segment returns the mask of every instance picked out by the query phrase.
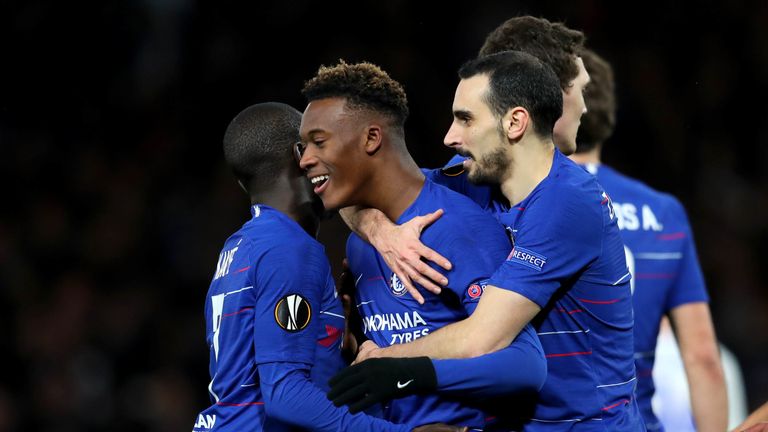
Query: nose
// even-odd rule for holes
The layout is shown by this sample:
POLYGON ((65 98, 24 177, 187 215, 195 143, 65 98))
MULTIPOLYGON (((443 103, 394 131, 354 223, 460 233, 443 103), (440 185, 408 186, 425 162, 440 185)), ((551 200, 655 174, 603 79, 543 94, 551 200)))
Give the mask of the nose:
POLYGON ((314 150, 311 148, 314 146, 307 145, 303 150, 299 162, 299 166, 304 170, 308 170, 316 164, 316 159, 314 155, 314 150))
POLYGON ((456 123, 454 121, 449 128, 444 138, 444 145, 450 148, 453 148, 461 145, 461 139, 459 131, 457 127, 455 127, 456 123))

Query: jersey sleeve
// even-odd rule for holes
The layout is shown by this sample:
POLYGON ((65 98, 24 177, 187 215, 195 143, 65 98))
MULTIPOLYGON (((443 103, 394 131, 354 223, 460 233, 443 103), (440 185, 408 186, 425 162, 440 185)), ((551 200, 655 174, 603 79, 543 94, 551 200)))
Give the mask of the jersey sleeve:
POLYGON ((501 350, 474 358, 433 360, 438 383, 438 392, 459 394, 463 397, 486 398, 525 392, 538 392, 544 384, 546 377, 547 364, 540 342, 531 324, 529 322, 509 346, 501 350))
POLYGON ((428 179, 435 183, 446 187, 470 198, 482 208, 485 209, 490 208, 492 196, 492 187, 488 185, 477 185, 469 181, 467 174, 461 165, 466 158, 456 154, 443 168, 431 169, 422 169, 422 171, 428 179))
POLYGON ((257 297, 255 307, 253 335, 255 351, 255 360, 257 364, 268 362, 283 361, 299 362, 307 364, 314 363, 315 343, 320 330, 318 314, 320 310, 322 295, 330 271, 327 259, 320 245, 307 241, 292 242, 286 241, 270 249, 254 264, 257 297))
POLYGON ((676 234, 681 236, 681 255, 673 288, 669 290, 669 295, 667 301, 667 310, 671 310, 678 306, 689 303, 698 302, 706 302, 709 300, 703 275, 699 263, 692 233, 685 209, 676 199, 673 199, 675 212, 674 217, 680 227, 676 234))
POLYGON ((596 206, 566 192, 541 194, 527 202, 526 206, 517 210, 525 212, 520 218, 516 228, 514 247, 504 262, 494 274, 489 282, 490 285, 517 292, 535 303, 543 309, 550 299, 566 280, 577 274, 601 254, 603 222, 599 201, 596 206))
MULTIPOLYGON (((449 281, 447 287, 459 298, 468 314, 473 313, 489 278, 504 260, 511 248, 506 232, 499 222, 488 213, 479 209, 466 211, 454 208, 455 214, 445 213, 443 222, 432 225, 437 231, 424 231, 429 245, 453 262, 453 269, 448 272, 443 271, 449 281)), ((433 361, 438 379, 438 392, 459 393, 463 396, 490 397, 528 391, 539 391, 546 377, 546 361, 539 339, 532 326, 528 324, 508 347, 492 353, 473 358, 437 360, 433 361)), ((467 205, 475 207, 472 203, 466 201, 467 205)))
POLYGON ((412 430, 409 426, 393 423, 361 413, 351 414, 346 406, 335 407, 322 390, 309 380, 309 370, 298 363, 273 362, 259 365, 260 384, 264 397, 265 408, 268 416, 292 424, 314 431, 367 431, 404 432, 412 430))

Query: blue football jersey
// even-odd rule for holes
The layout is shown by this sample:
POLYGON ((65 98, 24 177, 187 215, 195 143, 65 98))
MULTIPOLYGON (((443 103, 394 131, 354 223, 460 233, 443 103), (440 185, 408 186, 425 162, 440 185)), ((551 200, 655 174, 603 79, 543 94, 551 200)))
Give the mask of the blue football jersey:
POLYGON ((633 273, 633 301, 635 313, 634 342, 638 381, 637 396, 641 411, 649 430, 664 430, 652 411, 651 400, 655 390, 652 374, 661 317, 679 305, 696 302, 708 302, 708 297, 702 273, 699 265, 691 231, 685 210, 678 200, 671 195, 659 192, 636 180, 625 176, 605 165, 586 165, 587 170, 594 174, 610 195, 618 218, 618 223, 626 248, 628 263, 633 273))
MULTIPOLYGON (((443 208, 446 214, 424 230, 421 239, 424 244, 439 252, 454 264, 451 272, 435 267, 449 279, 448 285, 439 296, 421 289, 426 301, 422 306, 410 296, 401 282, 374 248, 354 234, 350 235, 347 244, 347 256, 351 271, 356 280, 356 302, 363 321, 363 330, 366 336, 380 346, 410 342, 448 324, 465 318, 473 312, 481 296, 487 280, 509 253, 511 246, 503 228, 489 213, 482 210, 464 196, 426 180, 418 197, 404 212, 396 222, 401 224, 417 216, 443 208)), ((473 401, 434 395, 424 396, 418 395, 395 400, 383 407, 387 420, 417 425, 439 422, 468 426, 481 429, 487 426, 487 414, 473 401)), ((540 346, 532 326, 527 326, 515 342, 540 346)))
MULTIPOLYGON (((277 210, 263 205, 256 205, 251 208, 252 218, 225 242, 205 301, 206 339, 210 348, 210 381, 209 389, 212 405, 198 415, 193 428, 193 432, 222 431, 281 431, 298 429, 267 415, 269 400, 287 399, 290 391, 298 391, 305 398, 313 397, 313 405, 296 413, 294 424, 302 424, 312 417, 327 420, 328 424, 312 419, 311 425, 328 430, 336 424, 350 425, 357 421, 355 430, 370 424, 361 415, 351 416, 345 408, 335 408, 325 396, 328 380, 344 366, 340 351, 344 322, 342 305, 338 299, 323 246, 305 232, 296 222, 277 210), (281 372, 296 370, 307 371, 297 385, 284 391, 275 386, 266 391, 260 383, 266 375, 284 377, 281 372)), ((409 430, 401 425, 398 430, 409 430)))
POLYGON ((514 291, 536 303, 543 309, 533 322, 547 358, 547 379, 538 399, 530 409, 532 413, 523 430, 530 431, 568 430, 587 431, 645 431, 634 395, 636 380, 633 358, 633 315, 629 273, 615 214, 610 199, 593 177, 556 150, 550 174, 521 202, 510 205, 498 195, 498 188, 472 185, 464 173, 447 177, 442 170, 431 170, 430 177, 451 187, 458 187, 485 208, 493 212, 514 238, 513 250, 489 281, 490 285, 514 291))

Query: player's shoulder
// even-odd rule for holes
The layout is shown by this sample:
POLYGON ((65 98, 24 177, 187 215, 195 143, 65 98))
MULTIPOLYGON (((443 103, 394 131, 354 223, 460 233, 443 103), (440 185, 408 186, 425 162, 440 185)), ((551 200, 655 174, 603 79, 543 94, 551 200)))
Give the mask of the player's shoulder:
POLYGON ((424 187, 429 188, 430 200, 440 208, 445 209, 445 214, 439 220, 444 220, 444 224, 449 223, 450 225, 461 224, 464 219, 469 216, 489 220, 495 220, 491 213, 485 210, 469 197, 441 184, 427 180, 424 187))
POLYGON ((454 243, 464 237, 469 238, 485 239, 490 242, 497 238, 501 241, 505 238, 504 229, 493 214, 482 208, 470 198, 439 184, 430 184, 433 206, 444 209, 444 214, 424 232, 425 241, 429 241, 430 238, 442 242, 449 240, 454 243))
POLYGON ((596 177, 589 172, 582 166, 577 164, 558 151, 556 151, 553 161, 553 165, 547 177, 541 184, 546 186, 542 189, 550 190, 550 195, 554 194, 559 199, 566 199, 570 197, 578 199, 595 191, 601 189, 597 181, 596 177))
POLYGON ((284 254, 294 251, 299 254, 324 254, 324 248, 316 239, 312 237, 295 221, 283 213, 267 206, 256 206, 252 216, 235 235, 241 238, 246 247, 254 249, 256 253, 263 252, 268 252, 284 254))
POLYGON ((555 165, 549 175, 530 195, 530 201, 538 201, 540 206, 544 206, 554 209, 572 208, 577 210, 586 203, 599 202, 603 200, 603 189, 595 177, 583 168, 559 153, 555 161, 555 165))
POLYGON ((526 198, 515 206, 517 210, 522 212, 521 221, 527 224, 532 224, 537 231, 544 230, 552 232, 559 236, 573 234, 577 231, 597 231, 603 229, 605 213, 604 208, 609 202, 608 196, 595 177, 583 168, 561 154, 555 161, 555 165, 546 179, 541 182, 526 198), (542 225, 543 220, 548 222, 542 225))
POLYGON ((670 193, 659 190, 638 179, 629 176, 616 170, 609 166, 601 165, 597 175, 598 180, 606 188, 614 201, 622 203, 632 202, 648 204, 662 213, 675 217, 687 218, 685 208, 679 199, 670 193))
POLYGON ((596 168, 596 175, 598 180, 602 185, 611 190, 613 195, 621 194, 627 196, 627 198, 633 197, 645 200, 663 200, 665 195, 667 195, 655 189, 639 179, 631 177, 612 168, 606 165, 601 165, 596 168))

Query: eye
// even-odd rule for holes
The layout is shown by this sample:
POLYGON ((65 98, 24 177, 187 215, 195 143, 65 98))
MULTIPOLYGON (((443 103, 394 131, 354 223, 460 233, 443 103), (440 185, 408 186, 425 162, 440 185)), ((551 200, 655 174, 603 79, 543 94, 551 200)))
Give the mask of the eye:
POLYGON ((471 116, 464 114, 457 114, 455 117, 456 121, 463 125, 467 126, 471 124, 471 120, 472 120, 471 116))
POLYGON ((318 147, 322 147, 323 143, 325 142, 325 138, 317 137, 310 137, 308 141, 304 144, 305 148, 311 145, 314 146, 318 147))

